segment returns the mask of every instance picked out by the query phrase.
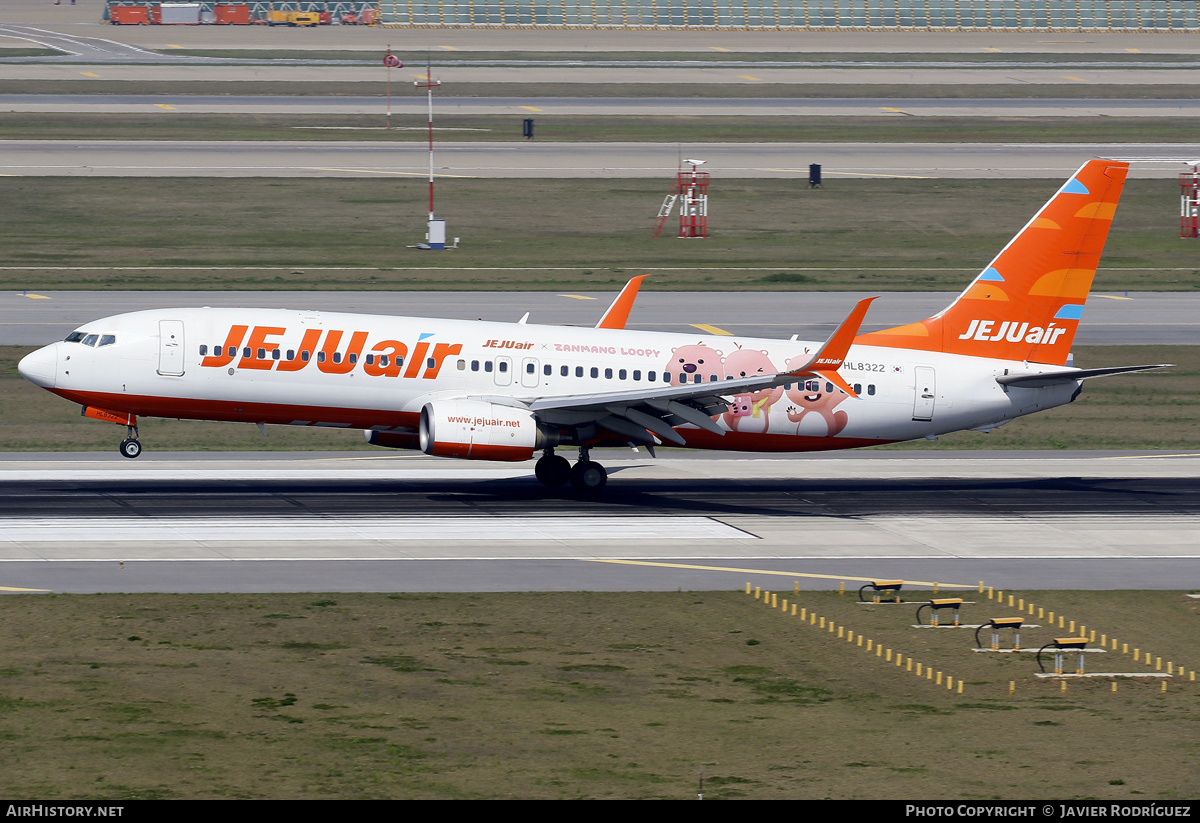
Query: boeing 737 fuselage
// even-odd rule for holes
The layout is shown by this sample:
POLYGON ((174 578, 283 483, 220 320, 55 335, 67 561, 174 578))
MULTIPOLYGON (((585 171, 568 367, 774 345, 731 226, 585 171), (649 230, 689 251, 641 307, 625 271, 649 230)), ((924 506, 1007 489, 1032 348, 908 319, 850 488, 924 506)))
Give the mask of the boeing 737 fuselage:
POLYGON ((596 446, 669 444, 699 448, 774 452, 842 449, 928 437, 963 429, 988 430, 1022 415, 1063 405, 1079 396, 1083 379, 1155 366, 1078 370, 1065 365, 1127 171, 1127 163, 1096 160, 1083 166, 946 310, 916 324, 859 335, 870 300, 861 301, 828 340, 821 342, 639 332, 623 328, 642 278, 632 280, 596 328, 265 309, 190 308, 143 311, 96 320, 23 358, 18 369, 27 379, 83 407, 86 415, 129 427, 120 453, 135 458, 140 452, 138 416, 364 429, 371 443, 460 459, 522 461, 542 452, 534 473, 544 484, 595 491, 605 486, 606 471, 588 455, 596 446), (554 449, 578 446, 580 460, 573 466, 554 449))

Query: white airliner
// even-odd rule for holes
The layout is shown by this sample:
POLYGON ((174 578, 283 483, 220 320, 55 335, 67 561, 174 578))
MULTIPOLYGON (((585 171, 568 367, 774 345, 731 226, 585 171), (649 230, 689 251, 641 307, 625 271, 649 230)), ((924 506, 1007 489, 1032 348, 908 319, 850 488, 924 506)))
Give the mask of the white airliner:
POLYGON ((386 316, 284 310, 191 308, 143 311, 99 319, 24 357, 18 368, 27 379, 83 407, 83 415, 129 427, 119 451, 128 458, 139 455, 138 416, 364 429, 370 443, 462 459, 523 462, 542 452, 534 471, 541 483, 592 492, 604 487, 608 473, 588 455, 597 446, 671 444, 698 448, 779 452, 842 449, 916 439, 967 429, 986 431, 1023 415, 1069 403, 1079 395, 1084 378, 1155 368, 1142 366, 1079 370, 1068 366, 1070 349, 1128 170, 1127 163, 1097 160, 1085 164, 949 306, 931 318, 905 326, 859 335, 871 299, 861 301, 825 343, 630 331, 624 327, 642 278, 632 279, 595 328, 386 316), (573 466, 555 448, 578 447, 579 461, 573 466))

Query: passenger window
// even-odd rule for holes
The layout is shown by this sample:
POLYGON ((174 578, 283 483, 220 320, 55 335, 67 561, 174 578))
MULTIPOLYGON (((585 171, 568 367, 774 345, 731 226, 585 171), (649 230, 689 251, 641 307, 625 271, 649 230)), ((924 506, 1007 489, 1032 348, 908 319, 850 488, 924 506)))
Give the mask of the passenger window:
POLYGON ((348 359, 351 364, 357 364, 357 353, 352 353, 348 354, 348 359))
POLYGON ((564 365, 560 367, 560 375, 565 377, 569 375, 569 366, 564 365))
POLYGON ((389 355, 379 355, 379 365, 382 367, 387 367, 389 363, 389 355))
POLYGON ((477 372, 479 371, 480 365, 478 360, 471 360, 471 370, 477 372))
POLYGON ((551 365, 546 364, 543 369, 544 375, 548 376, 552 375, 553 370, 551 365))
POLYGON ((826 393, 832 393, 834 389, 834 385, 830 382, 826 382, 825 389, 826 393))
POLYGON ((427 369, 434 369, 436 364, 434 358, 427 358, 427 369))
POLYGON ((365 359, 365 365, 374 365, 374 354, 368 354, 365 359))
POLYGON ((605 379, 612 379, 613 375, 613 370, 610 368, 606 368, 604 373, 605 379))
POLYGON ((493 370, 493 362, 489 360, 484 362, 484 371, 490 374, 493 370))
POLYGON ((862 388, 861 384, 856 383, 852 385, 855 394, 862 394, 862 388))
POLYGON ((335 364, 339 364, 341 361, 341 353, 335 351, 332 355, 332 362, 335 364))
POLYGON ((325 362, 326 358, 326 354, 323 350, 317 353, 317 363, 321 363, 325 362))
POLYGON ((633 381, 641 381, 641 370, 633 370, 633 381))
POLYGON ((653 371, 649 371, 647 374, 647 378, 648 382, 655 382, 657 373, 653 371))
POLYGON ((590 376, 593 378, 598 378, 599 374, 599 369, 596 367, 592 367, 590 370, 590 376))
POLYGON ((257 359, 261 360, 266 359, 266 352, 265 348, 257 348, 257 359))
POLYGON ((199 348, 199 352, 200 356, 207 356, 207 345, 201 345, 199 348))
POLYGON ((310 352, 306 350, 301 352, 301 358, 303 362, 309 362, 310 358, 310 352))
POLYGON ((529 374, 535 374, 535 364, 531 362, 526 364, 526 372, 529 374))
POLYGON ((621 380, 627 380, 627 370, 621 369, 618 373, 618 378, 621 380))
POLYGON ((243 357, 249 359, 252 355, 252 350, 248 347, 243 348, 243 357))
POLYGON ((577 366, 575 370, 575 376, 580 378, 584 376, 584 368, 581 366, 577 366))
POLYGON ((275 348, 272 352, 272 359, 278 361, 281 357, 281 351, 275 348))
POLYGON ((509 363, 505 360, 498 361, 498 368, 499 372, 504 373, 508 372, 508 367, 509 363))
POLYGON ((876 386, 873 384, 869 384, 868 387, 868 392, 867 392, 869 396, 874 396, 876 392, 876 386))
POLYGON ((461 371, 466 370, 466 361, 460 358, 457 362, 457 369, 461 371))
POLYGON ((288 350, 286 354, 286 360, 290 361, 294 361, 295 357, 295 350, 288 350))

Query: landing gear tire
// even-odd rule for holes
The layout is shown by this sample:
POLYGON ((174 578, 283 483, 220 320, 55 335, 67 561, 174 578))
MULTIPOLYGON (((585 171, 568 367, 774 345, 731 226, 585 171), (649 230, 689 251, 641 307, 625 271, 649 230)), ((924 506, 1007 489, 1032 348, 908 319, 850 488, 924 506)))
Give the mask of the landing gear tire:
POLYGON ((127 438, 120 443, 119 450, 123 457, 132 459, 137 457, 141 454, 142 448, 138 440, 131 438, 127 438))
POLYGON ((570 480, 573 487, 576 491, 586 494, 594 494, 599 492, 605 487, 607 480, 607 472, 601 464, 590 461, 581 461, 572 468, 570 480))
POLYGON ((544 486, 556 488, 566 485, 571 480, 572 470, 569 462, 566 458, 555 455, 545 455, 535 463, 535 476, 544 486))

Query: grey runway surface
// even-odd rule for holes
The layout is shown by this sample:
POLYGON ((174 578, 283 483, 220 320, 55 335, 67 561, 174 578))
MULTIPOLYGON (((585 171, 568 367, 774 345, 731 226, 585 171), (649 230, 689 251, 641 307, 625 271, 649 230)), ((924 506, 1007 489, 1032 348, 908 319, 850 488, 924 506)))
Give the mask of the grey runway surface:
MULTIPOLYGON (((438 97, 435 121, 438 115, 603 116, 719 116, 736 117, 788 116, 1055 117, 1194 117, 1200 115, 1200 100, 1176 99, 1039 99, 1035 100, 1005 99, 853 98, 849 99, 799 98, 742 98, 490 97, 438 97)), ((164 114, 175 113, 376 115, 387 112, 390 102, 382 95, 333 97, 307 96, 0 94, 0 111, 23 112, 164 114)), ((426 100, 407 92, 390 100, 392 117, 415 117, 422 125, 427 115, 426 100)))
MULTIPOLYGON (((693 143, 681 144, 496 142, 466 143, 443 141, 436 146, 435 171, 437 175, 497 178, 616 178, 669 177, 677 168, 680 152, 706 160, 713 174, 730 178, 807 178, 809 163, 821 163, 826 177, 1009 178, 1064 178, 1090 159, 1099 157, 1136 160, 1131 177, 1173 179, 1186 168, 1185 161, 1200 156, 1200 143, 1082 144, 748 143, 693 143)), ((0 140, 0 174, 24 176, 329 177, 428 176, 428 149, 423 143, 364 143, 164 141, 0 140)))
POLYGON ((990 585, 1005 588, 1195 588, 1200 499, 1200 455, 997 453, 823 455, 804 457, 750 458, 708 454, 623 457, 615 450, 602 458, 614 473, 605 495, 595 501, 547 492, 531 478, 531 465, 479 466, 409 455, 381 459, 331 455, 148 455, 134 465, 114 455, 11 455, 0 467, 0 584, 5 590, 106 591, 420 591, 733 589, 750 583, 781 589, 794 579, 804 588, 858 587, 861 579, 896 578, 955 586, 990 585))
MULTIPOLYGON (((434 76, 451 92, 455 83, 498 83, 528 85, 531 94, 537 94, 537 86, 548 83, 614 84, 631 85, 658 83, 681 87, 699 84, 750 86, 765 83, 852 85, 1087 85, 1194 85, 1200 75, 1200 68, 1193 66, 1157 68, 1112 65, 1102 68, 1050 63, 1034 68, 979 64, 944 67, 925 67, 904 63, 885 66, 794 66, 790 67, 697 65, 685 67, 595 64, 591 65, 476 66, 433 63, 434 76)), ((286 84, 307 82, 386 83, 386 74, 378 65, 305 65, 293 60, 242 61, 131 54, 115 60, 73 58, 25 58, 20 62, 0 62, 0 80, 79 80, 83 68, 90 79, 116 81, 194 81, 227 82, 255 80, 286 84)), ((416 78, 424 77, 424 55, 414 59, 398 52, 414 64, 393 71, 394 90, 399 93, 416 78)))
MULTIPOLYGON (((532 323, 594 326, 616 293, 470 292, 156 292, 149 291, 47 292, 31 297, 16 293, 0 294, 0 345, 40 345, 59 339, 84 322, 129 311, 190 306, 286 308, 516 322, 527 310, 532 323)), ((709 335, 692 324, 707 324, 738 335, 785 339, 795 333, 803 339, 825 339, 865 293, 847 292, 641 292, 627 326, 632 329, 709 335)), ((1076 340, 1079 345, 1196 345, 1200 340, 1200 293, 1133 292, 1127 295, 1091 294, 1076 340)), ((863 327, 867 331, 901 325, 928 317, 948 305, 956 295, 948 292, 885 292, 872 306, 863 327)), ((964 284, 975 274, 964 270, 964 284)))

